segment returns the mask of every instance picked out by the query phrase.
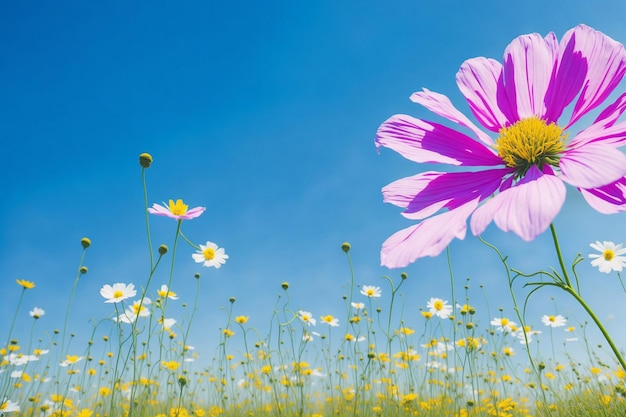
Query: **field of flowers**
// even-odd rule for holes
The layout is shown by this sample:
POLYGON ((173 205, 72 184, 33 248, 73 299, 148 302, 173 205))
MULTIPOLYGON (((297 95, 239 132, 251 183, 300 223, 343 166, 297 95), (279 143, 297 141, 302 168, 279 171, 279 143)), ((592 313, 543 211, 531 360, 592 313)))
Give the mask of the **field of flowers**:
POLYGON ((518 38, 506 50, 504 64, 480 58, 466 61, 456 79, 481 125, 499 136, 495 141, 454 108, 446 97, 424 89, 411 98, 439 115, 472 130, 480 141, 438 124, 397 114, 382 124, 378 132, 376 145, 393 149, 412 161, 472 167, 468 172, 428 172, 394 182, 383 189, 384 200, 405 209, 404 216, 420 222, 391 236, 383 245, 381 262, 391 268, 403 267, 422 257, 440 255, 454 238, 463 238, 471 215, 470 229, 500 260, 515 309, 508 311, 490 304, 486 297, 476 300, 472 280, 466 279, 460 290, 450 271, 451 293, 426 298, 419 317, 404 317, 402 287, 409 277, 404 273, 383 277, 384 286, 359 282, 353 273, 350 243, 340 244, 351 272, 346 283, 341 316, 303 310, 291 299, 289 282, 275 282, 279 294, 274 309, 267 314, 268 332, 264 335, 248 325, 249 317, 241 314, 235 296, 229 300, 224 323, 213 330, 220 338, 212 357, 200 356, 188 342, 198 301, 200 274, 195 299, 180 300, 174 279, 177 246, 188 244, 194 248, 193 260, 201 267, 218 269, 230 259, 225 249, 212 241, 195 245, 181 230, 205 211, 204 207, 189 208, 181 199, 151 205, 147 197, 146 173, 154 161, 149 153, 139 155, 143 183, 150 274, 141 282, 112 282, 101 287, 98 301, 111 306, 109 317, 92 317, 94 332, 84 347, 73 343, 67 325, 76 290, 87 271, 85 255, 92 251, 90 238, 81 239, 82 252, 69 297, 65 319, 51 337, 38 333, 37 323, 46 313, 44 308, 23 309, 23 302, 37 289, 37 283, 17 277, 22 295, 15 302, 14 314, 0 350, 0 415, 89 417, 278 416, 285 417, 368 416, 626 416, 626 365, 623 352, 580 294, 576 265, 588 261, 600 271, 617 275, 616 290, 626 292, 621 273, 626 264, 626 251, 620 243, 595 241, 588 259, 579 255, 566 267, 552 222, 565 200, 565 182, 576 187, 592 207, 605 214, 626 210, 626 157, 618 148, 626 142, 626 123, 617 122, 626 107, 626 92, 605 108, 591 125, 568 142, 567 128, 605 100, 626 74, 626 54, 622 45, 581 24, 567 33, 560 43, 551 33, 545 39, 533 34, 518 38), (507 257, 480 236, 490 222, 529 241, 550 229, 560 268, 528 274, 510 267, 507 257), (575 326, 559 313, 527 318, 513 288, 513 282, 523 276, 531 292, 550 287, 575 300, 591 319, 575 326), (176 231, 173 248, 151 244, 151 216, 169 217, 176 231), (555 354, 553 337, 557 332, 584 349, 585 355, 555 354), (587 325, 599 329, 607 344, 591 346, 585 335, 587 325), (577 96, 569 121, 561 129, 556 121, 577 96), (189 306, 185 318, 170 314, 172 302, 189 306), (31 327, 29 340, 13 338, 15 327, 31 327), (154 283, 156 270, 168 269, 169 283, 154 283))
MULTIPOLYGON (((542 337, 551 340, 552 332, 564 332, 572 342, 585 338, 584 326, 571 326, 562 315, 544 315, 540 322, 522 325, 523 316, 501 309, 490 315, 488 300, 470 300, 471 283, 468 278, 460 294, 450 294, 450 299, 431 297, 423 306, 419 319, 404 317, 399 301, 407 274, 384 278, 385 286, 357 284, 353 272, 348 283, 337 283, 349 289, 343 298, 345 316, 317 315, 291 307, 289 282, 275 283, 281 294, 268 318, 270 331, 265 336, 246 326, 250 317, 238 314, 236 299, 231 297, 224 326, 215 329, 221 339, 212 358, 200 357, 187 342, 194 314, 185 321, 168 316, 168 303, 182 303, 171 283, 153 287, 150 279, 170 250, 162 244, 152 258, 152 272, 143 283, 109 283, 100 289, 101 302, 110 304, 113 315, 98 322, 107 335, 89 340, 86 346, 69 346, 73 335, 66 333, 67 322, 50 339, 37 334, 37 321, 45 315, 45 309, 36 307, 28 312, 32 327, 30 340, 15 340, 10 337, 15 326, 24 326, 26 312, 21 302, 37 289, 36 283, 21 278, 15 281, 22 289, 2 353, 0 380, 3 400, 0 413, 27 416, 284 416, 544 416, 587 415, 622 416, 626 409, 626 373, 618 362, 606 361, 607 352, 590 349, 584 362, 569 356, 546 356, 533 348, 542 337), (230 347, 236 339, 244 349, 230 347)), ((180 200, 146 208, 149 214, 167 216, 177 221, 177 237, 186 240, 180 225, 204 213, 202 207, 190 209, 180 200)), ((609 242, 594 242, 593 263, 605 272, 620 271, 625 262, 622 247, 609 242)), ((204 267, 218 268, 229 260, 225 250, 212 242, 196 246, 193 260, 204 267)), ((73 295, 87 269, 82 262, 92 242, 86 237, 80 241, 83 250, 67 309, 71 307, 73 295)), ((349 242, 340 245, 352 270, 349 242)), ((142 153, 140 160, 144 170, 151 164, 151 156, 142 153)), ((189 300, 193 313, 199 300, 189 300)), ((503 275, 509 269, 503 257, 503 275)))

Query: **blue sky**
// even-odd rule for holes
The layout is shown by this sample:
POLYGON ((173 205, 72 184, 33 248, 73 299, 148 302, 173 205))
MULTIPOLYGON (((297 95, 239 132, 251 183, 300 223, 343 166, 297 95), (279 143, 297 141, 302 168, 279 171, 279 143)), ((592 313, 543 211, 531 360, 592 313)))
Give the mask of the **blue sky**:
MULTIPOLYGON (((262 329, 268 322, 283 280, 290 283, 292 308, 341 316, 349 267, 340 244, 351 241, 357 284, 383 285, 382 274, 398 278, 400 272, 379 267, 379 247, 390 234, 411 224, 393 206, 383 204, 380 188, 395 179, 429 169, 409 162, 391 151, 375 152, 374 139, 377 127, 395 112, 423 118, 437 118, 407 98, 422 87, 448 95, 458 108, 470 114, 453 78, 463 60, 480 55, 500 59, 507 44, 519 34, 555 32, 559 38, 570 28, 583 22, 623 43, 626 39, 626 6, 623 1, 528 1, 512 7, 499 2, 372 1, 350 2, 325 1, 207 2, 45 2, 0 5, 0 80, 0 132, 4 146, 0 156, 2 187, 0 250, 1 334, 5 336, 20 293, 15 278, 33 280, 38 286, 27 293, 20 314, 20 323, 29 323, 28 310, 38 305, 48 313, 39 323, 41 332, 61 326, 81 250, 79 240, 85 235, 93 241, 85 260, 90 272, 79 283, 69 328, 80 340, 89 336, 88 318, 103 318, 112 312, 97 293, 101 285, 122 282, 145 283, 149 261, 146 239, 139 153, 150 152, 156 160, 147 173, 150 203, 181 197, 191 206, 207 206, 204 216, 183 224, 184 233, 194 242, 213 241, 226 248, 230 260, 221 270, 204 269, 192 262, 193 249, 180 242, 172 288, 190 303, 195 290, 194 272, 202 273, 200 303, 191 343, 209 347, 217 338, 217 327, 224 325, 229 296, 237 297, 235 313, 251 316, 250 324, 262 329)), ((464 241, 455 241, 450 247, 458 293, 469 276, 474 303, 512 312, 503 269, 491 251, 469 233, 464 241)), ((626 241, 626 217, 597 215, 570 187, 566 205, 555 222, 567 257, 591 252, 588 243, 598 240, 626 241)), ((583 292, 622 346, 626 346, 624 296, 615 275, 598 274, 586 261, 580 267, 583 292)), ((410 276, 403 288, 406 316, 416 317, 432 295, 450 300, 450 282, 445 256, 423 259, 404 269, 410 276)), ((528 244, 491 226, 483 236, 509 255, 514 266, 530 271, 557 265, 549 233, 528 244)), ((587 319, 563 294, 547 290, 534 295, 527 319, 540 327, 540 315, 559 313, 581 322, 587 319)), ((176 222, 152 216, 153 243, 172 246, 176 222)), ((167 267, 157 273, 152 290, 169 279, 167 267)), ((15 331, 18 338, 28 338, 29 325, 15 331)))

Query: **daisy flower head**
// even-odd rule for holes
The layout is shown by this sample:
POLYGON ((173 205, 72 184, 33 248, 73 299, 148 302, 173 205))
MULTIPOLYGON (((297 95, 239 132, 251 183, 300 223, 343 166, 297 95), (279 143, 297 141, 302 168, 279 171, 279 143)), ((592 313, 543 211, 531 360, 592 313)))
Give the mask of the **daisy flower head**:
POLYGON ((162 205, 154 203, 152 207, 148 208, 148 212, 155 215, 168 217, 179 220, 189 220, 200 216, 207 208, 199 206, 188 210, 188 205, 184 204, 183 199, 177 199, 176 202, 170 199, 168 204, 163 203, 162 205))
POLYGON ((533 330, 530 326, 525 326, 523 327, 515 327, 511 335, 517 338, 520 344, 526 345, 532 343, 532 337, 536 335, 543 333, 537 330, 533 330))
POLYGON ((327 324, 332 327, 336 327, 339 326, 339 320, 333 316, 331 315, 327 315, 325 316, 321 316, 320 319, 321 319, 321 323, 323 323, 327 324))
POLYGON ((302 322, 303 322, 308 326, 315 326, 316 324, 316 320, 312 315, 310 312, 300 310, 299 312, 298 310, 298 316, 302 322))
POLYGON ((207 240, 206 245, 199 244, 200 249, 191 255, 196 263, 203 263, 203 266, 207 267, 211 267, 220 268, 226 261, 229 257, 225 252, 224 248, 219 248, 217 244, 216 244, 207 240))
POLYGON ((543 315, 542 318, 542 323, 547 326, 552 327, 560 327, 565 326, 565 325, 567 321, 562 315, 543 315))
POLYGON ((439 298, 432 297, 427 303, 427 307, 430 313, 440 318, 445 319, 449 317, 452 312, 453 308, 448 302, 443 300, 439 298))
POLYGON ((4 399, 0 404, 0 413, 4 414, 5 413, 18 412, 20 411, 20 407, 17 403, 7 399, 4 399))
POLYGON ((146 317, 150 315, 150 311, 147 306, 151 305, 151 298, 145 297, 142 299, 134 301, 132 305, 128 309, 116 319, 122 322, 129 324, 134 322, 138 317, 146 317))
POLYGON ((107 284, 103 286, 100 290, 100 294, 106 299, 104 303, 117 303, 124 300, 136 295, 136 291, 134 288, 134 284, 115 283, 112 286, 107 284))
POLYGON ((514 332, 517 328, 517 324, 514 322, 505 317, 501 317, 499 318, 495 318, 489 323, 493 326, 497 327, 497 330, 501 331, 510 332, 514 332))
POLYGON ((472 235, 481 235, 492 221, 504 232, 511 231, 526 241, 532 240, 548 228, 564 204, 567 184, 578 189, 591 207, 605 215, 626 210, 626 155, 617 148, 626 145, 626 123, 617 121, 626 109, 626 93, 621 93, 613 103, 603 104, 620 83, 626 72, 626 52, 622 44, 585 25, 579 25, 566 32, 560 41, 553 32, 544 37, 536 33, 521 36, 513 40, 505 50, 502 62, 482 57, 469 59, 462 64, 456 76, 457 84, 480 127, 459 111, 446 96, 426 89, 412 94, 411 100, 438 115, 467 129, 471 135, 434 122, 417 119, 407 115, 393 115, 379 127, 376 137, 376 148, 386 147, 417 163, 442 164, 462 167, 454 172, 428 171, 395 181, 382 189, 384 201, 403 208, 403 217, 420 222, 392 235, 382 245, 381 264, 391 268, 403 267, 422 257, 439 255, 454 238, 465 239, 468 218, 472 235), (577 133, 569 129, 584 116, 601 105, 603 109, 590 125, 577 133))
POLYGON ((381 297, 381 288, 377 286, 364 285, 361 289, 360 293, 370 298, 377 298, 381 297))
POLYGON ((590 254, 589 258, 593 259, 591 262, 592 266, 597 267, 600 272, 609 273, 612 271, 621 272, 626 266, 626 256, 621 256, 626 254, 626 248, 623 248, 621 243, 617 245, 609 241, 600 242, 599 240, 589 245, 594 249, 601 253, 599 254, 590 254))
POLYGON ((359 310, 363 309, 365 308, 365 304, 362 302, 351 302, 351 305, 354 309, 359 310))
POLYGON ((29 313, 29 315, 35 319, 38 319, 44 315, 45 315, 45 311, 43 309, 36 307, 34 307, 29 313))
POLYGON ((167 285, 163 284, 157 292, 158 296, 164 299, 167 298, 174 300, 177 300, 178 298, 177 294, 169 289, 167 285))

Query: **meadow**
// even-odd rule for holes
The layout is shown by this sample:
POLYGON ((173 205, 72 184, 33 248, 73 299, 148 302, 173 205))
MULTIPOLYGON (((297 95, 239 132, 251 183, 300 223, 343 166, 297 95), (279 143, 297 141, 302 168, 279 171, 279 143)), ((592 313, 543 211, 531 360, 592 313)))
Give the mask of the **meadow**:
MULTIPOLYGON (((516 308, 510 312, 489 304, 489 299, 470 296, 473 285, 471 278, 456 284, 451 272, 452 293, 440 298, 430 297, 417 317, 404 313, 404 302, 423 303, 402 292, 403 283, 412 278, 403 273, 382 277, 383 286, 360 283, 352 268, 350 243, 337 244, 351 272, 345 282, 337 282, 347 290, 342 298, 344 315, 336 317, 299 309, 304 300, 291 300, 289 282, 274 282, 278 294, 273 311, 258 314, 268 323, 266 335, 248 325, 249 317, 241 314, 235 295, 228 302, 223 323, 208 331, 219 339, 210 358, 196 353, 197 348, 188 344, 199 298, 184 301, 176 295, 175 263, 164 262, 169 257, 175 257, 177 244, 190 244, 196 251, 192 259, 203 267, 218 268, 229 261, 226 251, 211 241, 199 246, 189 241, 180 228, 204 212, 204 207, 189 208, 182 200, 150 205, 144 188, 147 236, 146 257, 150 259, 151 271, 143 282, 109 283, 93 296, 94 302, 110 304, 111 316, 88 318, 94 323, 92 336, 83 347, 73 343, 67 325, 75 291, 88 271, 84 263, 85 255, 98 256, 87 237, 76 248, 80 261, 69 295, 66 318, 51 335, 38 332, 38 321, 46 316, 43 308, 24 309, 24 303, 38 284, 25 278, 15 279, 21 290, 9 332, 0 351, 0 415, 89 417, 102 416, 178 417, 187 416, 283 416, 287 417, 368 416, 622 416, 626 414, 626 372, 610 349, 586 341, 586 323, 572 326, 561 314, 547 314, 539 320, 526 319, 512 292, 516 308), (153 246, 150 237, 150 217, 155 215, 172 218, 176 233, 173 248, 153 246), (555 354, 553 333, 567 334, 567 342, 583 348, 586 355, 555 354), (170 283, 155 285, 153 278, 158 268, 169 268, 170 283), (11 337, 16 326, 31 327, 29 340, 16 340, 11 337), (183 317, 174 317, 169 313, 174 302, 185 306, 183 317)), ((511 283, 523 274, 510 267, 505 256, 492 246, 502 263, 502 275, 511 283)), ((140 160, 144 187, 152 156, 142 153, 140 160)), ((626 294, 619 271, 620 289, 626 294)), ((196 273, 198 292, 201 278, 196 273)), ((617 255, 622 246, 613 246, 617 255)), ((586 260, 578 256, 575 264, 586 260)))

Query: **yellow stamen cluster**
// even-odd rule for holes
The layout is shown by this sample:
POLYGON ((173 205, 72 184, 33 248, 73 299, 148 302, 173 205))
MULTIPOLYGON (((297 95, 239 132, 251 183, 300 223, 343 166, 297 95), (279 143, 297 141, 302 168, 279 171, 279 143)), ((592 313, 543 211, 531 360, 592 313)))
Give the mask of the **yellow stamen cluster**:
POLYGON ((182 200, 178 199, 175 203, 173 200, 169 200, 169 208, 172 214, 177 215, 182 215, 186 214, 188 209, 188 205, 184 204, 182 200))
POLYGON ((615 256, 615 252, 611 249, 605 249, 603 253, 603 258, 607 261, 611 261, 615 256))
POLYGON ((565 142, 568 135, 555 123, 548 124, 544 121, 536 117, 531 117, 519 121, 512 125, 501 129, 495 143, 495 147, 499 155, 508 167, 516 168, 516 176, 521 177, 534 165, 541 169, 545 165, 558 166, 560 155, 565 148, 565 142))
POLYGON ((204 258, 209 261, 215 258, 215 251, 213 248, 209 247, 206 248, 202 251, 204 258))

